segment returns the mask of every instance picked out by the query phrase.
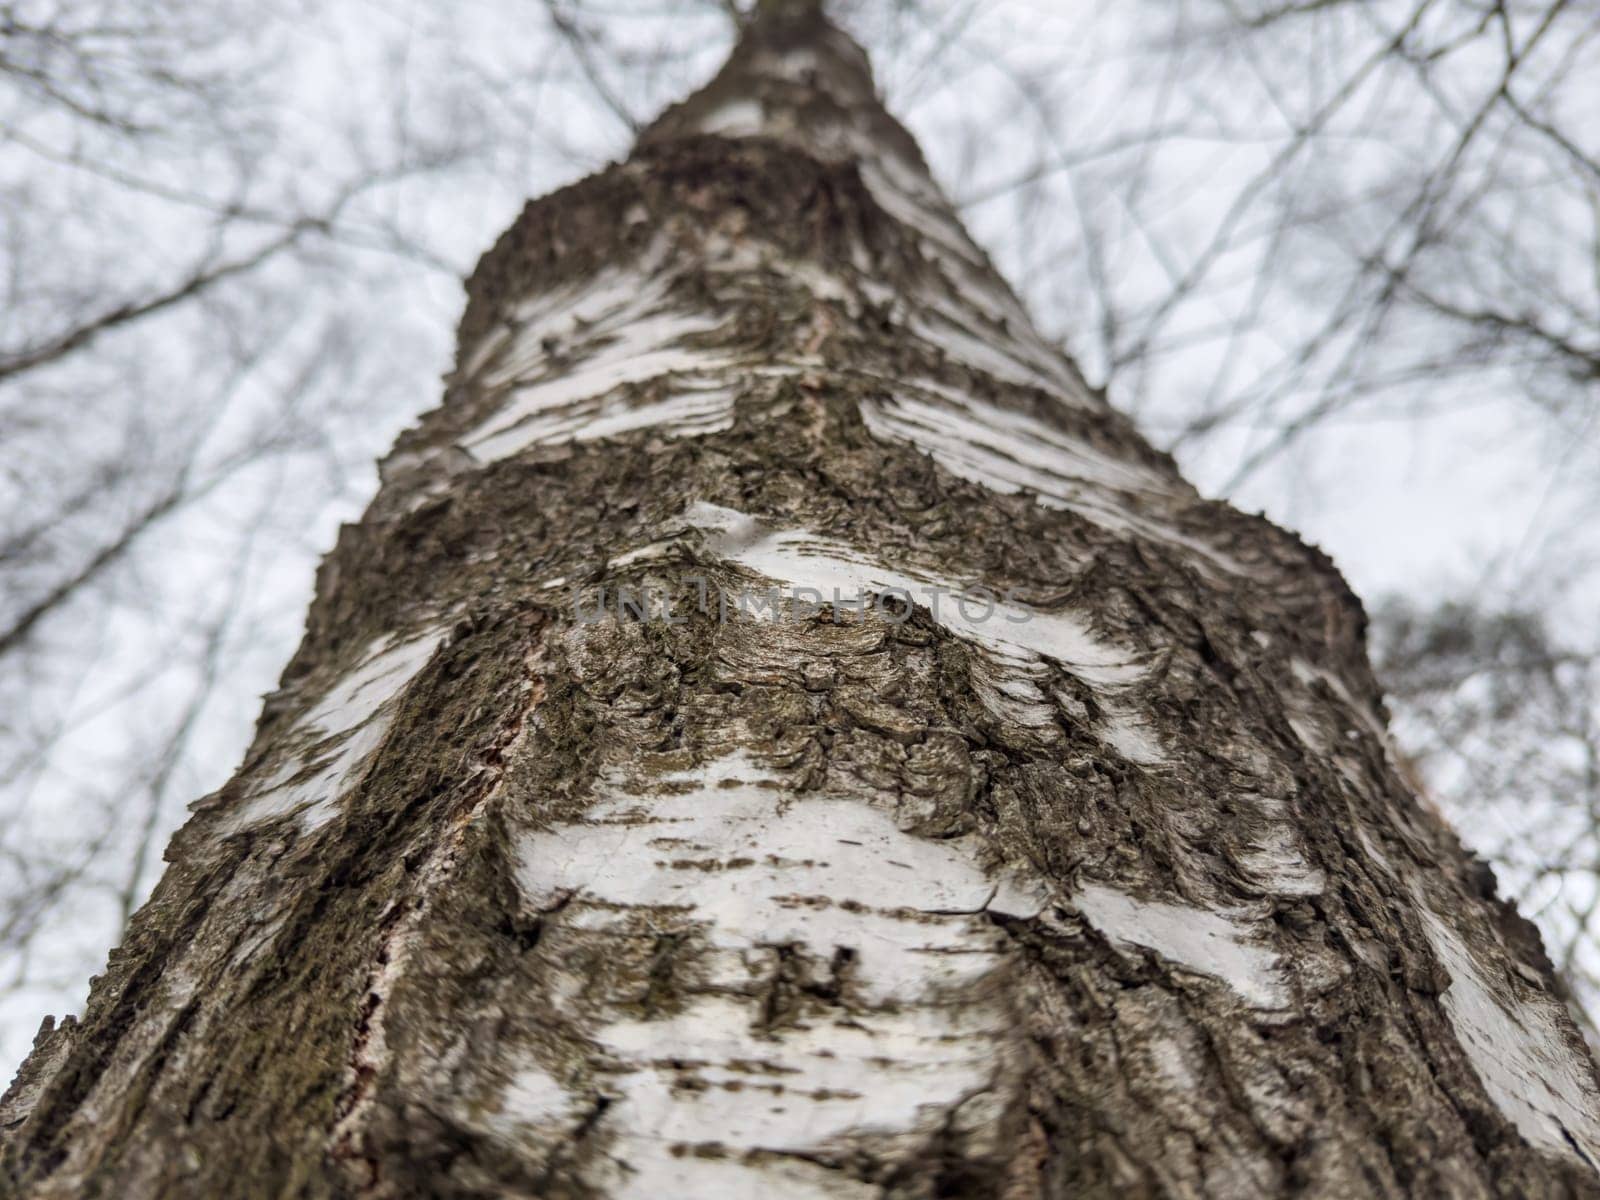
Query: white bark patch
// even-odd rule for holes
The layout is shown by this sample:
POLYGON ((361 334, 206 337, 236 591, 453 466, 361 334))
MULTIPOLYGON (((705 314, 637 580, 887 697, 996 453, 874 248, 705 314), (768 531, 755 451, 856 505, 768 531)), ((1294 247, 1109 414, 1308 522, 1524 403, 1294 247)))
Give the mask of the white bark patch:
POLYGON ((923 166, 887 150, 878 139, 853 130, 843 140, 839 155, 859 162, 864 185, 881 208, 917 236, 923 253, 944 273, 948 294, 924 288, 915 291, 915 300, 932 315, 910 317, 910 331, 942 349, 949 357, 1000 379, 1048 391, 1074 406, 1094 408, 1095 402, 1060 350, 1039 336, 1028 315, 960 223, 945 195, 923 166), (988 326, 980 332, 973 328, 973 317, 982 317, 988 326))
POLYGON ((1079 500, 1084 485, 1168 494, 1174 489, 1169 481, 1141 464, 1125 462, 1028 414, 988 405, 979 406, 955 390, 928 382, 916 385, 936 395, 940 403, 902 393, 869 405, 863 416, 873 433, 920 446, 953 472, 1003 494, 1027 489, 1060 508, 1079 500))
POLYGON ((1281 802, 1258 797, 1260 807, 1271 822, 1255 839, 1249 850, 1239 856, 1239 865, 1252 881, 1266 891, 1280 896, 1308 896, 1320 894, 1326 886, 1326 875, 1307 861, 1295 825, 1281 802))
POLYGON ((1428 909, 1420 893, 1416 896, 1431 947, 1453 980, 1440 999, 1458 1040, 1491 1100, 1531 1144, 1545 1150, 1585 1161, 1593 1169, 1600 1161, 1600 1124, 1593 1115, 1600 1110, 1600 1097, 1581 1049, 1566 1037, 1564 1015, 1556 1000, 1543 995, 1527 1001, 1517 999, 1508 982, 1495 982, 1480 966, 1479 959, 1450 926, 1428 909))
POLYGON ((1169 762, 1169 757, 1157 733, 1136 709, 1112 707, 1105 712, 1097 731, 1099 739, 1109 745, 1130 762, 1143 766, 1158 766, 1169 762))
POLYGON ((863 420, 874 437, 915 446, 952 473, 1001 494, 1028 492, 1043 506, 1071 511, 1109 530, 1182 548, 1235 575, 1249 572, 1235 559, 1117 499, 1116 491, 1166 498, 1174 493, 1171 483, 1142 465, 1122 462, 1026 414, 973 403, 948 388, 925 382, 916 386, 939 400, 915 398, 903 391, 887 400, 863 403, 863 420))
POLYGON ((680 346, 682 338, 716 328, 721 319, 707 313, 664 313, 636 320, 576 365, 551 369, 551 377, 516 388, 503 409, 464 438, 460 444, 479 462, 497 461, 537 443, 562 440, 588 440, 608 434, 595 431, 609 421, 617 428, 658 424, 671 425, 675 419, 688 419, 695 432, 706 432, 705 424, 725 421, 732 411, 732 393, 712 380, 681 388, 682 394, 656 407, 652 416, 642 418, 624 402, 604 406, 602 399, 623 385, 641 383, 677 373, 708 374, 724 369, 732 362, 726 351, 680 346))
POLYGON ((1090 882, 1075 892, 1071 903, 1111 942, 1148 949, 1184 968, 1225 982, 1252 1007, 1269 1011, 1287 1007, 1290 997, 1281 974, 1276 953, 1258 941, 1251 925, 1218 911, 1164 901, 1138 899, 1109 886, 1090 882))
MULTIPOLYGON (((737 387, 724 385, 713 379, 698 375, 674 380, 675 394, 663 400, 638 405, 622 397, 598 396, 550 410, 535 411, 518 424, 468 447, 480 461, 493 461, 535 445, 593 441, 647 428, 657 429, 669 437, 705 436, 731 427, 737 387)), ((654 370, 648 362, 640 370, 654 370)), ((668 360, 659 357, 655 365, 668 360)))
POLYGON ((727 949, 810 941, 820 946, 859 945, 866 930, 873 954, 863 956, 856 976, 867 1002, 914 1001, 938 977, 955 986, 993 967, 990 956, 953 953, 968 944, 968 916, 982 911, 998 888, 962 848, 901 833, 890 816, 855 800, 814 798, 797 801, 761 778, 746 759, 724 759, 689 793, 615 798, 597 804, 582 823, 536 835, 523 849, 524 887, 533 896, 580 892, 589 901, 616 905, 690 909, 710 922, 707 933, 713 944, 727 949), (928 914, 956 914, 948 920, 923 921, 928 914), (901 910, 917 915, 909 924, 901 910))
MULTIPOLYGON (((617 1173, 608 1183, 624 1196, 745 1195, 759 1183, 791 1195, 765 1164, 740 1161, 749 1151, 808 1151, 846 1133, 909 1133, 941 1119, 950 1107, 995 1086, 1009 1023, 999 1004, 1004 938, 981 914, 1003 888, 978 866, 966 841, 934 842, 901 832, 890 815, 856 799, 793 796, 742 755, 732 755, 695 772, 663 778, 652 795, 625 795, 611 787, 580 822, 528 835, 519 846, 519 882, 530 905, 548 911, 564 897, 560 920, 585 930, 624 933, 641 912, 657 913, 653 923, 698 930, 712 975, 657 1020, 619 1012, 589 1031, 604 1064, 604 1087, 618 1098, 601 1118, 617 1173), (764 985, 778 970, 780 947, 826 965, 848 951, 836 1006, 812 1006, 799 1021, 767 1027, 761 1017, 764 985), (721 1157, 699 1158, 683 1147, 713 1145, 721 1157)), ((1003 885, 1007 909, 1036 909, 1039 900, 1014 880, 1003 885)), ((541 1082, 536 1108, 557 1113, 565 1103, 541 1082)), ((526 1111, 513 1086, 502 1103, 504 1112, 526 1111)))
POLYGON ((817 51, 808 46, 780 53, 765 52, 756 57, 751 65, 761 74, 795 83, 810 83, 821 65, 821 59, 817 51))
POLYGON ((908 161, 885 147, 879 138, 855 134, 846 152, 861 162, 863 181, 879 205, 889 214, 934 242, 939 247, 978 268, 987 270, 987 261, 956 217, 942 191, 922 165, 908 161))
POLYGON ((765 125, 763 107, 757 99, 740 98, 729 102, 716 109, 698 123, 700 131, 709 134, 731 137, 757 136, 763 133, 765 125))
POLYGON ((545 361, 544 339, 551 338, 558 343, 575 341, 587 335, 613 332, 626 326, 630 320, 659 308, 666 298, 670 276, 666 268, 671 253, 665 243, 657 243, 642 252, 634 264, 609 266, 569 284, 524 296, 512 309, 512 325, 506 328, 516 334, 512 357, 498 360, 495 371, 478 380, 492 386, 545 361))
POLYGON ((664 257, 660 248, 647 253, 637 268, 607 267, 577 282, 530 295, 515 305, 510 321, 495 325, 463 358, 462 374, 477 383, 492 385, 537 367, 546 357, 545 338, 559 343, 595 326, 618 327, 620 314, 641 312, 637 306, 642 297, 661 298, 660 284, 650 272, 664 257), (495 370, 485 373, 492 362, 495 370))
POLYGON ((1046 696, 1042 686, 1049 674, 1041 661, 1026 655, 997 653, 992 651, 979 656, 972 675, 973 688, 986 710, 998 720, 1029 729, 1048 730, 1056 727, 1056 707, 1046 696))
POLYGON ((261 787, 249 793, 229 818, 230 830, 238 831, 267 820, 298 812, 299 827, 309 832, 328 822, 337 812, 337 801, 358 779, 360 769, 388 734, 393 701, 431 658, 446 634, 438 629, 403 641, 377 640, 354 671, 331 687, 321 700, 297 722, 285 737, 311 739, 304 751, 291 755, 261 787))
POLYGON ((815 299, 832 301, 846 306, 851 315, 857 315, 860 310, 858 296, 843 277, 812 262, 802 259, 781 261, 778 267, 788 279, 803 284, 815 299))
POLYGON ((988 650, 1000 661, 1017 660, 1019 655, 1051 659, 1086 681, 1106 685, 1129 684, 1141 678, 1147 670, 1134 653, 1113 646, 1091 632, 1084 621, 1068 612, 1031 609, 1001 600, 991 605, 959 603, 956 594, 974 591, 974 583, 882 564, 855 548, 805 530, 771 531, 746 513, 696 501, 685 512, 689 525, 707 534, 707 548, 714 554, 788 586, 817 589, 831 603, 836 593, 843 603, 859 602, 864 595, 904 592, 948 632, 988 650))
POLYGON ((1301 658, 1292 658, 1290 664, 1293 675, 1308 687, 1320 680, 1329 688, 1361 726, 1383 745, 1387 751, 1390 746, 1390 733, 1384 721, 1377 712, 1367 705, 1358 702, 1343 681, 1334 673, 1315 666, 1301 658))
POLYGON ((585 280, 529 296, 518 303, 511 319, 491 329, 463 359, 463 375, 484 390, 511 388, 509 401, 458 442, 477 462, 486 463, 508 457, 531 445, 593 440, 643 428, 659 428, 673 437, 702 435, 728 428, 737 388, 724 374, 734 360, 727 350, 686 344, 686 340, 715 331, 726 316, 682 305, 671 296, 672 274, 663 269, 664 245, 647 250, 632 267, 610 267, 585 280), (664 396, 641 403, 617 390, 670 377, 664 396))
MULTIPOLYGON (((1335 673, 1297 657, 1290 660, 1291 675, 1302 687, 1284 686, 1278 689, 1289 725, 1304 747, 1325 759, 1355 791, 1363 793, 1373 786, 1369 761, 1363 747, 1368 736, 1376 742, 1388 766, 1390 775, 1409 791, 1410 772, 1402 768, 1398 751, 1378 706, 1359 701, 1345 681, 1335 673), (1317 690, 1317 684, 1324 685, 1338 703, 1332 707, 1317 690)), ((1397 873, 1364 829, 1357 831, 1373 863, 1392 875, 1397 873)))
POLYGON ((1014 339, 972 330, 967 322, 941 312, 930 314, 911 312, 907 319, 907 328, 911 334, 941 351, 944 356, 1000 381, 1043 390, 1062 398, 1079 396, 1079 389, 1064 367, 1054 364, 1014 339))
POLYGON ((515 1136, 528 1127, 547 1127, 552 1121, 570 1111, 576 1104, 575 1098, 554 1077, 537 1065, 527 1065, 516 1071, 501 1094, 499 1111, 490 1117, 488 1123, 491 1128, 505 1136, 515 1136))

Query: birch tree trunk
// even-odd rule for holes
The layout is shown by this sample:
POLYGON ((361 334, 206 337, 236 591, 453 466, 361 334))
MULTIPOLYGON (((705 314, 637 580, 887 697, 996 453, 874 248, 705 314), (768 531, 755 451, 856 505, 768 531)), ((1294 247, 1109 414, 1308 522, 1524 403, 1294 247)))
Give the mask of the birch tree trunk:
POLYGON ((83 1020, 46 1028, 0 1110, 4 1192, 27 1197, 936 1197, 1559 1196, 1600 1194, 1596 1078, 1534 932, 1396 770, 1364 648, 1362 608, 1324 555, 1263 520, 1200 498, 1038 333, 933 184, 913 139, 879 107, 862 52, 804 4, 766 4, 717 79, 650 128, 629 161, 530 205, 476 270, 444 405, 399 439, 372 507, 325 561, 305 635, 240 772, 175 837, 165 877, 93 989, 83 1020))

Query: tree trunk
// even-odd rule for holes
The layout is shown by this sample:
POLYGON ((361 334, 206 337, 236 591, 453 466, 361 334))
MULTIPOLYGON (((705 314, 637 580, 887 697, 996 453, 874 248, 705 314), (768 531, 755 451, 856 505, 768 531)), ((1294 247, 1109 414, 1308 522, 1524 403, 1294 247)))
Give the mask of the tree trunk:
POLYGON ((1265 521, 1201 499, 1040 335, 934 187, 912 138, 878 106, 862 52, 803 4, 765 4, 718 79, 651 127, 629 161, 530 205, 474 273, 445 404, 400 438, 373 506, 324 562, 305 637, 238 776, 202 803, 171 845, 167 874, 93 989, 83 1021, 46 1028, 0 1110, 4 1192, 31 1197, 527 1196, 532 1197, 1555 1196, 1600 1194, 1597 1081, 1534 932, 1395 769, 1363 643, 1363 610, 1325 556, 1265 521))

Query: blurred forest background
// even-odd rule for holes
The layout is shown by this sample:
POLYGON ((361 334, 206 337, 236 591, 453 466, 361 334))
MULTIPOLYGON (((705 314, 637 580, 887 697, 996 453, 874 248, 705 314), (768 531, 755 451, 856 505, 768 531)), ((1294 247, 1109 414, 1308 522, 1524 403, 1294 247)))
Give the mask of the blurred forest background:
MULTIPOLYGON (((974 231, 1053 337, 1210 493, 1266 513, 1329 550, 1367 601, 1400 749, 1426 799, 1443 809, 1542 930, 1581 1007, 1600 1017, 1600 265, 1600 3, 1575 0, 840 0, 836 15, 873 54, 881 85, 974 231)), ((0 800, 0 1076, 8 1077, 44 1013, 71 1011, 161 869, 161 850, 190 802, 227 778, 298 635, 317 557, 375 488, 374 457, 440 394, 467 271, 523 202, 624 155, 638 125, 713 71, 730 43, 736 0, 0 0, 0 800)))

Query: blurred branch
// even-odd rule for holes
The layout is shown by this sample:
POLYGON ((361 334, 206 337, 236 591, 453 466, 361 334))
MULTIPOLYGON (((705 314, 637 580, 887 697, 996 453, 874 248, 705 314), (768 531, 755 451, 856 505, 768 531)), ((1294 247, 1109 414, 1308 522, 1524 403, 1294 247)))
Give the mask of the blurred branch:
POLYGON ((575 19, 561 8, 560 0, 543 0, 550 23, 566 44, 595 95, 632 135, 637 135, 643 125, 606 81, 596 62, 595 36, 580 27, 575 19))

